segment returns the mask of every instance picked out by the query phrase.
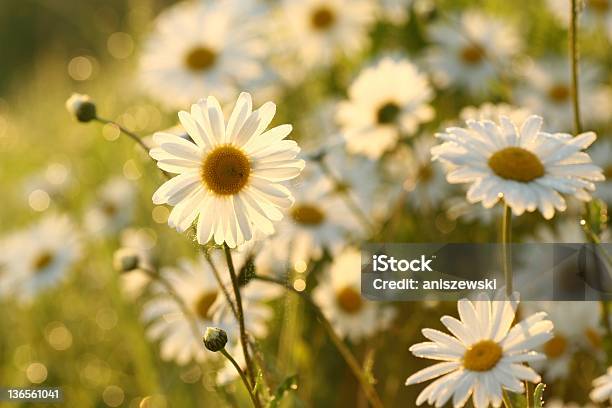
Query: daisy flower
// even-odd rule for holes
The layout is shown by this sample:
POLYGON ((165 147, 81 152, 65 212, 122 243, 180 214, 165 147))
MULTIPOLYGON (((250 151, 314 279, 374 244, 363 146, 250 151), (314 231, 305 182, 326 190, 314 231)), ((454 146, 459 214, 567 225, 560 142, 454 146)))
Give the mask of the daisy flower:
POLYGON ((612 405, 612 366, 607 369, 607 373, 597 378, 593 382, 593 389, 589 395, 589 396, 594 402, 603 403, 607 401, 612 405))
POLYGON ((600 181, 604 179, 601 169, 593 164, 588 154, 582 151, 595 142, 596 136, 592 131, 574 137, 564 133, 546 133, 541 130, 543 119, 533 114, 518 128, 509 118, 501 116, 499 124, 486 120, 466 120, 467 128, 452 127, 436 135, 445 142, 431 149, 433 158, 451 166, 447 177, 448 183, 472 183, 466 195, 469 202, 481 202, 485 208, 492 208, 501 197, 512 209, 514 214, 518 215, 538 209, 546 219, 552 218, 555 210, 562 211, 566 210, 566 203, 560 192, 585 201, 592 199, 589 192, 595 190, 594 181, 600 181))
MULTIPOLYGON (((568 62, 560 57, 552 57, 533 62, 522 67, 521 72, 525 82, 517 87, 516 92, 517 101, 534 113, 545 117, 551 127, 566 130, 572 129, 572 98, 570 68, 568 62)), ((586 123, 605 123, 609 118, 609 113, 612 108, 612 91, 599 80, 601 70, 594 64, 583 61, 583 69, 581 70, 579 91, 582 116, 586 123)))
POLYGON ((95 200, 86 211, 84 220, 86 228, 89 233, 98 236, 106 236, 116 233, 126 226, 132 220, 135 197, 135 190, 133 184, 122 177, 119 176, 109 179, 99 190, 95 200))
POLYGON ((6 238, 6 253, 0 257, 0 264, 4 265, 0 274, 0 279, 10 286, 0 285, 0 292, 9 290, 21 301, 25 303, 31 302, 37 294, 62 282, 67 276, 67 272, 80 258, 82 254, 82 246, 80 240, 80 236, 71 220, 65 215, 50 214, 34 225, 22 231, 18 231, 6 238), (2 275, 6 276, 2 279, 2 275))
MULTIPOLYGON (((182 308, 168 293, 166 289, 160 285, 156 286, 157 295, 144 305, 142 315, 144 321, 148 323, 147 335, 151 340, 160 340, 160 354, 163 360, 173 360, 180 365, 184 365, 193 360, 200 362, 215 355, 207 352, 201 341, 201 335, 208 326, 219 327, 226 331, 230 339, 239 334, 233 315, 221 311, 226 301, 216 281, 210 266, 200 257, 197 261, 181 260, 176 267, 162 268, 161 273, 169 284, 172 290, 181 300, 190 316, 186 316, 182 308), (194 319, 197 336, 190 322, 190 318, 194 319)), ((268 306, 260 302, 251 301, 245 297, 244 302, 245 319, 248 331, 256 335, 265 333, 265 322, 273 313, 268 306)))
POLYGON ((553 323, 546 319, 546 313, 542 312, 530 316, 511 328, 518 304, 517 298, 491 301, 487 296, 482 296, 475 302, 463 299, 458 302, 459 320, 450 316, 442 316, 441 321, 452 334, 452 336, 437 330, 427 328, 422 330, 423 336, 432 341, 415 344, 409 350, 417 357, 441 361, 410 376, 406 381, 406 386, 438 378, 419 393, 416 404, 420 405, 426 401, 431 405, 441 407, 451 399, 454 407, 464 407, 471 394, 475 408, 498 407, 502 404, 502 393, 504 389, 518 393, 524 393, 524 385, 522 381, 539 382, 541 377, 525 363, 536 361, 545 358, 542 354, 531 351, 534 347, 539 346, 552 338, 553 323))
POLYGON ((440 164, 432 162, 430 150, 436 142, 433 137, 421 137, 414 141, 412 149, 404 145, 396 151, 386 163, 386 170, 394 181, 394 185, 400 186, 401 190, 408 192, 407 199, 411 206, 416 209, 431 210, 439 205, 450 195, 452 188, 446 181, 444 170, 440 164))
POLYGON ((337 118, 349 152, 365 155, 373 159, 379 158, 384 152, 393 148, 401 136, 411 136, 415 134, 420 124, 430 121, 434 115, 434 110, 429 104, 433 97, 433 91, 424 75, 420 73, 414 65, 407 61, 385 58, 372 67, 364 69, 348 89, 348 100, 340 103, 338 107, 337 118))
POLYGON ((189 228, 197 216, 197 242, 205 245, 212 237, 217 244, 225 243, 233 247, 251 239, 256 231, 268 236, 274 232, 272 221, 279 221, 283 215, 280 209, 288 209, 294 201, 289 190, 280 183, 299 176, 305 162, 295 158, 300 150, 295 141, 285 139, 293 128, 289 125, 281 125, 266 131, 275 113, 276 107, 271 101, 252 112, 251 96, 247 93, 241 93, 226 125, 221 108, 216 98, 209 96, 207 100, 191 106, 191 114, 182 110, 179 114, 180 121, 195 143, 191 143, 173 134, 157 133, 154 138, 160 147, 152 149, 150 153, 161 169, 178 175, 165 183, 153 194, 154 204, 168 204, 174 206, 168 220, 169 225, 181 232, 189 228))
POLYGON ((263 72, 260 62, 265 52, 261 41, 255 33, 253 21, 259 12, 254 2, 239 0, 227 0, 225 1, 197 1, 183 2, 169 8, 156 19, 154 31, 146 42, 140 64, 141 77, 143 88, 161 102, 172 108, 184 106, 198 99, 201 95, 212 94, 218 95, 221 100, 226 101, 233 97, 238 86, 246 86, 247 82, 257 79, 263 72))
POLYGON ((612 142, 609 138, 600 140, 600 142, 594 145, 589 149, 589 153, 591 156, 594 163, 602 168, 606 181, 599 183, 595 195, 609 204, 612 204, 612 142))
POLYGON ((354 248, 348 248, 336 257, 322 280, 313 292, 313 299, 341 337, 348 338, 354 342, 358 342, 388 327, 396 314, 394 309, 376 302, 371 302, 361 297, 361 255, 359 250, 354 248))
POLYGON ((570 365, 575 352, 579 350, 588 350, 591 355, 601 357, 603 334, 600 324, 601 311, 598 302, 528 302, 524 303, 526 313, 530 314, 538 310, 546 311, 554 325, 553 337, 541 346, 541 350, 547 357, 546 364, 534 363, 534 367, 543 371, 545 379, 549 381, 554 381, 560 378, 566 378, 570 373, 570 365))
POLYGON ((287 44, 292 44, 294 51, 300 54, 299 60, 308 67, 331 65, 336 56, 341 55, 350 56, 362 50, 368 41, 368 31, 372 23, 375 10, 372 3, 367 0, 283 0, 282 7, 284 24, 283 35, 287 35, 287 44))
POLYGON ((522 45, 518 34, 515 28, 504 21, 492 18, 474 10, 463 13, 452 25, 445 22, 433 24, 430 28, 430 37, 436 45, 431 47, 427 52, 426 59, 434 74, 434 79, 439 86, 454 85, 465 86, 471 93, 485 93, 489 88, 490 82, 497 78, 500 69, 504 69, 519 52, 522 45))

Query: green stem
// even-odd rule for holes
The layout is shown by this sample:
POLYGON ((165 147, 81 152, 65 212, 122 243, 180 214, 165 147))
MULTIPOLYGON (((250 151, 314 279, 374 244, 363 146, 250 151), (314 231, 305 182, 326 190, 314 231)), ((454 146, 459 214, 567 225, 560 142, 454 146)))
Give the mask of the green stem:
POLYGON ((502 397, 504 405, 507 408, 513 408, 513 406, 509 396, 506 390, 504 389, 502 389, 502 397))
POLYGON ((202 247, 202 252, 206 261, 209 265, 218 284, 221 289, 228 304, 229 304, 233 314, 237 320, 238 316, 236 308, 226 287, 215 264, 214 263, 208 251, 205 247, 202 247))
MULTIPOLYGON (((238 320, 240 333, 240 339, 243 350, 245 360, 247 369, 247 374, 250 380, 251 387, 255 387, 255 377, 253 369, 253 364, 250 358, 249 351, 248 352, 249 343, 245 327, 244 315, 242 302, 239 285, 232 258, 231 251, 227 243, 224 243, 224 249, 226 260, 232 283, 236 305, 236 311, 238 316, 238 320)), ((259 407, 259 401, 257 400, 258 405, 259 407)))
POLYGON ((371 406, 375 408, 383 408, 383 404, 375 389, 364 372, 359 362, 353 355, 349 348, 344 343, 336 333, 329 321, 314 302, 304 293, 296 290, 286 283, 271 277, 257 275, 253 278, 263 281, 275 284, 283 287, 299 295, 312 309, 323 327, 360 384, 363 391, 371 406))
POLYGON ((502 223, 502 260, 506 291, 506 294, 509 298, 512 294, 513 290, 512 261, 511 260, 511 232, 512 212, 507 203, 504 203, 504 207, 502 223))
POLYGON ((245 386, 253 404, 254 407, 259 407, 259 402, 256 397, 252 391, 248 381, 243 371, 232 356, 225 349, 219 350, 230 362, 234 367, 239 374, 242 381, 245 386))
POLYGON ((579 84, 578 80, 579 76, 578 71, 579 59, 577 47, 578 35, 577 31, 578 9, 577 0, 570 0, 571 14, 569 32, 569 42, 571 69, 571 80, 572 84, 571 91, 573 109, 574 127, 574 131, 579 135, 582 131, 582 127, 580 115, 579 92, 579 84))

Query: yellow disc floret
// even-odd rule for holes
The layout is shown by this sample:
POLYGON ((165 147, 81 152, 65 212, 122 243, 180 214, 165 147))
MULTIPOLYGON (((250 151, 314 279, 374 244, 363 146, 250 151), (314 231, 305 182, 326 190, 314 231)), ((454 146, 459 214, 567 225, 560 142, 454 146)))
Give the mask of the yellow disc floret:
POLYGON ((251 167, 250 162, 246 154, 239 149, 231 145, 223 145, 216 148, 207 155, 203 161, 201 168, 201 178, 206 187, 215 194, 224 196, 236 194, 242 190, 248 182, 251 171, 251 167))
POLYGON ((489 167, 501 178, 523 182, 529 182, 544 175, 545 171, 542 163, 538 157, 533 153, 521 147, 508 147, 494 153, 488 160, 489 167))
POLYGON ((489 370, 496 366, 503 354, 502 348, 495 342, 491 340, 483 340, 474 344, 467 349, 463 357, 463 366, 468 370, 480 372, 489 370))

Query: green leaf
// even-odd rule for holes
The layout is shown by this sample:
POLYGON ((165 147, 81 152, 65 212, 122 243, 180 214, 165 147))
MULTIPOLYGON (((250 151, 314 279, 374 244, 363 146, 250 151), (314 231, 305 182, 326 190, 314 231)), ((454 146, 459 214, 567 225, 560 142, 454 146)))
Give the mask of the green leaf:
POLYGON ((536 386, 533 396, 533 407, 536 408, 543 408, 544 404, 543 397, 543 393, 546 386, 546 384, 542 383, 541 383, 536 386))
POLYGON ((279 385, 275 391, 274 395, 271 399, 267 405, 267 408, 277 408, 282 400, 288 392, 293 391, 298 389, 297 380, 297 374, 292 376, 288 377, 279 385))

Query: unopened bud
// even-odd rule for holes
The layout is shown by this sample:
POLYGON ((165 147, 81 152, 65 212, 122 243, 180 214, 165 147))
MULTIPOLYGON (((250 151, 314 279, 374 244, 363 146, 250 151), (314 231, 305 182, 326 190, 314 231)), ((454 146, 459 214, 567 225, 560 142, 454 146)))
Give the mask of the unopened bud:
POLYGON ((81 122, 88 122, 96 118, 96 107, 94 103, 88 95, 74 93, 66 102, 66 107, 69 112, 76 117, 77 120, 81 122))
POLYGON ((120 248, 114 253, 113 260, 113 265, 116 270, 120 272, 129 272, 138 268, 140 263, 138 254, 132 249, 128 248, 120 248))
POLYGON ((213 352, 217 352, 223 350, 228 340, 227 335, 225 331, 219 328, 213 327, 207 327, 203 339, 203 341, 207 349, 213 352))

